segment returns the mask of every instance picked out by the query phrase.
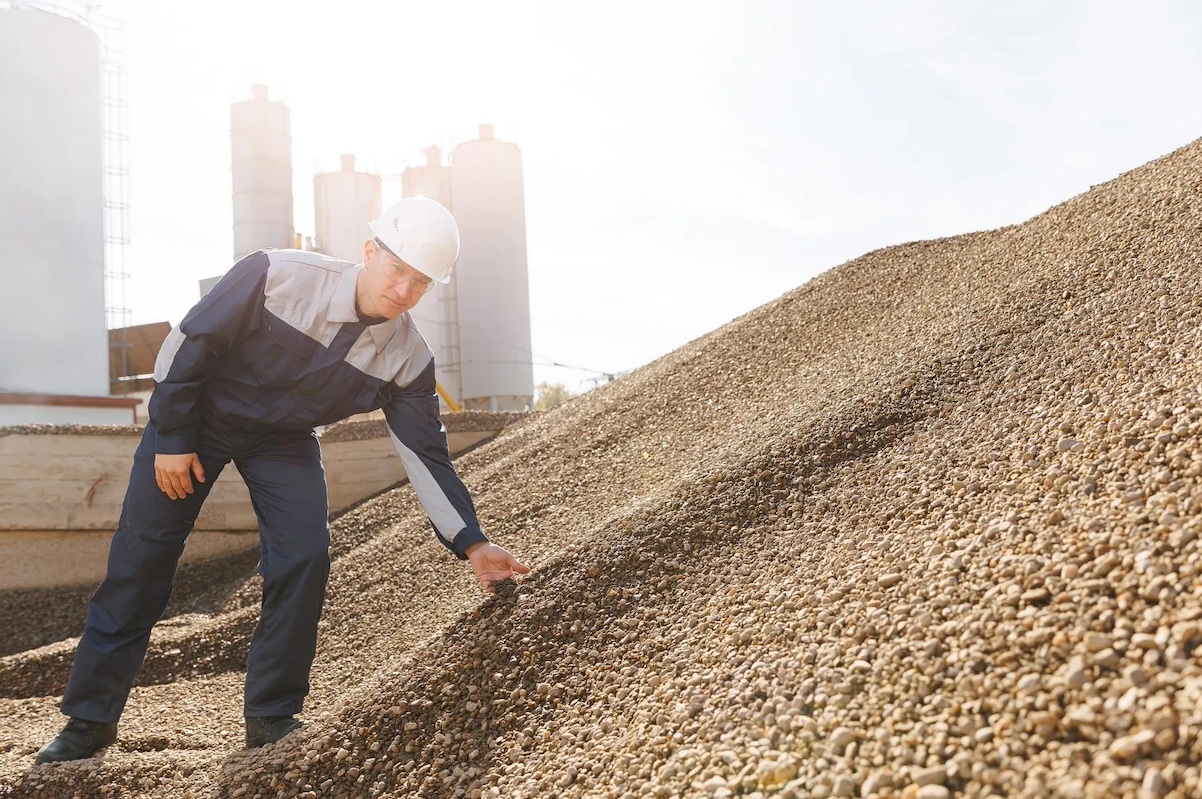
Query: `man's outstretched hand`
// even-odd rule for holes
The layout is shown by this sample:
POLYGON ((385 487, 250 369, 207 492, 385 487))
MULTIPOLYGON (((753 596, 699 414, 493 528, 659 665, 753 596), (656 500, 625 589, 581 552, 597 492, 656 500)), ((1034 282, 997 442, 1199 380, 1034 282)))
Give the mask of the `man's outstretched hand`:
POLYGON ((477 578, 489 594, 494 592, 494 583, 511 578, 516 574, 526 574, 531 570, 515 558, 503 548, 491 543, 479 543, 468 549, 467 555, 477 578))

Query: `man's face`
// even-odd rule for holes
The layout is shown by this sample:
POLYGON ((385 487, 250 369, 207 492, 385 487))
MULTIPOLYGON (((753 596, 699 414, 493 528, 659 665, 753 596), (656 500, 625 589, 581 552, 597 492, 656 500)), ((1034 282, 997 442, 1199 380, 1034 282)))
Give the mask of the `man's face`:
POLYGON ((356 296, 360 312, 369 317, 392 319, 414 307, 421 298, 434 284, 433 280, 401 261, 374 241, 365 243, 364 266, 357 281, 356 296))

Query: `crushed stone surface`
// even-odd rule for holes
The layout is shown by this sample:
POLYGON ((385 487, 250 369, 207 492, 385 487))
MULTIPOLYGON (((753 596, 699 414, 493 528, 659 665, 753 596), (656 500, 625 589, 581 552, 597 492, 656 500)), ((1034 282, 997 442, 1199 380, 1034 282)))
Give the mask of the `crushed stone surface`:
POLYGON ((0 792, 22 797, 661 797, 1120 797, 1181 799, 1202 795, 1202 584, 1198 579, 1202 526, 1202 294, 1202 142, 1194 143, 1010 228, 882 249, 839 267, 632 374, 516 426, 457 461, 490 535, 536 568, 532 575, 489 596, 433 540, 413 493, 401 487, 357 508, 334 523, 334 561, 305 729, 268 748, 241 752, 241 669, 257 609, 257 584, 249 573, 200 611, 176 615, 158 627, 116 743, 98 760, 30 769, 33 754, 62 725, 55 709, 74 643, 68 639, 0 659, 0 792))
MULTIPOLYGON (((464 432, 476 432, 500 430, 534 416, 539 412, 503 411, 497 412, 469 410, 443 414, 443 423, 449 433, 464 432)), ((325 429, 321 435, 322 442, 350 441, 389 437, 389 431, 383 418, 366 419, 341 422, 325 429)))
MULTIPOLYGON (((0 425, 0 436, 19 435, 75 435, 98 436, 141 436, 144 425, 51 424, 0 425)), ((444 414, 442 418, 448 432, 469 432, 498 430, 537 414, 537 412, 516 412, 462 411, 444 414)), ((322 434, 322 438, 329 441, 360 440, 388 436, 387 428, 382 419, 366 419, 339 423, 326 428, 322 434)))
POLYGON ((141 436, 143 425, 111 425, 89 424, 25 424, 0 426, 0 436, 21 435, 75 435, 98 436, 141 436))

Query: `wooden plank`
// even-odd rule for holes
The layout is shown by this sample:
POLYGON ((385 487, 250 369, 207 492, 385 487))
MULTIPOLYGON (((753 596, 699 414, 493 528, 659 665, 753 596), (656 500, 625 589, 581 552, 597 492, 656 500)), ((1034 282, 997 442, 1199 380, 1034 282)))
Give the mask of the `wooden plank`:
POLYGON ((5 392, 0 394, 0 405, 52 406, 61 407, 122 408, 132 408, 141 403, 141 399, 133 399, 126 397, 19 393, 5 392))
POLYGON ((21 455, 35 453, 46 456, 78 457, 85 456, 124 456, 131 460, 140 440, 140 435, 89 435, 71 434, 25 435, 0 435, 0 456, 11 455, 21 455))
POLYGON ((107 502, 115 501, 119 504, 123 500, 127 481, 123 478, 99 476, 89 480, 61 480, 55 481, 10 479, 0 482, 0 506, 13 504, 18 505, 30 501, 76 503, 92 507, 101 507, 107 502))
POLYGON ((36 481, 49 480, 112 478, 119 476, 123 479, 128 479, 132 463, 132 457, 115 455, 105 456, 58 456, 38 454, 20 456, 0 456, 0 481, 24 479, 36 481))

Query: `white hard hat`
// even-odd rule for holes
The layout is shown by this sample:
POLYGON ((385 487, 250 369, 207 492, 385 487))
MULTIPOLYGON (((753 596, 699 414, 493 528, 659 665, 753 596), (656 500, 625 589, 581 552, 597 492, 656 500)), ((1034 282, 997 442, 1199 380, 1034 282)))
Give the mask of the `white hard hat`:
POLYGON ((400 200, 387 208, 379 218, 368 224, 371 230, 389 251, 405 263, 439 283, 447 283, 458 255, 460 240, 457 224, 450 212, 435 200, 424 197, 414 197, 400 200))

